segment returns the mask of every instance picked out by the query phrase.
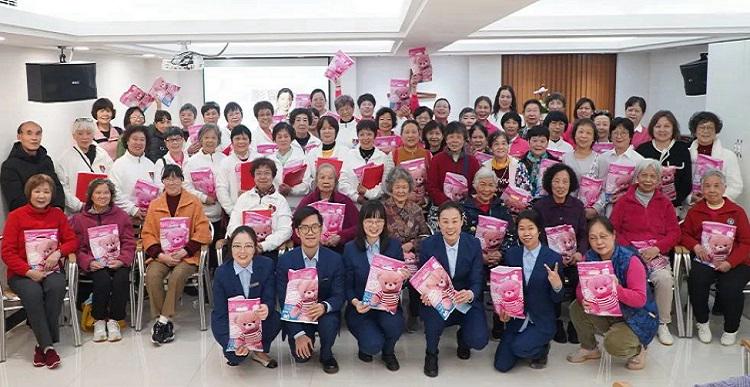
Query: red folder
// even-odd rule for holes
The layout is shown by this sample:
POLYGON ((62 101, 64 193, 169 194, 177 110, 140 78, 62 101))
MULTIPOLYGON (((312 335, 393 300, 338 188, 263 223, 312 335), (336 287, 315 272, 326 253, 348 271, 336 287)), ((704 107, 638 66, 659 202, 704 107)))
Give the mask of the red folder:
POLYGON ((316 172, 320 165, 327 163, 333 166, 334 166, 337 177, 340 177, 340 173, 343 165, 343 161, 335 158, 321 158, 319 157, 316 161, 316 172))
POLYGON ((369 189, 373 188, 382 182, 383 175, 384 171, 384 164, 380 164, 374 166, 365 168, 363 172, 362 179, 362 184, 365 188, 369 189))
POLYGON ((307 167, 304 163, 299 165, 291 168, 285 171, 283 178, 283 183, 291 187, 297 186, 302 183, 307 167))
POLYGON ((240 164, 240 191, 248 191, 255 187, 254 178, 252 174, 252 162, 244 162, 240 164))
POLYGON ((82 202, 85 203, 87 200, 87 194, 88 188, 91 182, 96 179, 107 179, 107 174, 102 174, 86 172, 79 172, 77 176, 77 180, 75 196, 82 202))

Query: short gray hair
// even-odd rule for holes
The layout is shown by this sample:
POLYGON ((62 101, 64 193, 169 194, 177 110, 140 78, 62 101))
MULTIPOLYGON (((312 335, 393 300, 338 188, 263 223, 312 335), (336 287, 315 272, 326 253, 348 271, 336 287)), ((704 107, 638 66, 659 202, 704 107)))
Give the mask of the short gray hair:
POLYGON ((414 189, 414 181, 412 176, 407 170, 400 166, 397 166, 391 170, 386 177, 385 182, 385 191, 388 195, 392 195, 393 185, 399 180, 405 180, 407 183, 409 188, 409 192, 412 192, 414 189))
POLYGON ((334 104, 335 109, 337 110, 341 108, 346 105, 350 105, 353 109, 354 107, 354 101, 352 97, 348 95, 341 95, 335 99, 334 104))
POLYGON ((635 171, 633 175, 633 184, 637 181, 638 176, 646 169, 650 167, 654 168, 657 175, 657 179, 661 179, 662 173, 662 166, 658 160, 647 158, 639 162, 636 166, 635 171))
POLYGON ((75 120, 71 126, 71 134, 75 134, 78 130, 87 130, 88 132, 93 134, 96 133, 97 127, 95 121, 92 119, 87 117, 85 118, 79 118, 75 120))
POLYGON ((476 172, 472 184, 475 189, 476 189, 482 179, 486 179, 488 178, 492 179, 495 184, 497 184, 498 180, 497 176, 493 170, 489 167, 483 166, 476 172))
POLYGON ((317 168, 315 172, 316 172, 314 180, 315 187, 317 187, 318 178, 320 174, 321 171, 325 169, 330 169, 333 173, 335 182, 334 191, 336 191, 338 187, 339 177, 336 172, 336 168, 330 163, 325 163, 325 162, 320 164, 317 168))
POLYGON ((221 131, 219 127, 215 124, 207 123, 209 124, 204 124, 201 128, 198 133, 198 140, 199 144, 205 134, 211 131, 215 132, 217 136, 218 144, 221 144, 221 131))
POLYGON ((710 177, 719 177, 722 183, 722 185, 726 186, 726 176, 722 171, 717 169, 711 168, 704 172, 704 174, 700 177, 700 181, 701 187, 705 181, 706 180, 710 177))

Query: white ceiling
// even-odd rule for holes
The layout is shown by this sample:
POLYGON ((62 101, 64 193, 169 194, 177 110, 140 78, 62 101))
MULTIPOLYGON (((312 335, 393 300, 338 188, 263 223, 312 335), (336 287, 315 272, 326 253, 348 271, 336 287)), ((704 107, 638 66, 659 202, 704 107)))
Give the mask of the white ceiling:
POLYGON ((305 56, 328 55, 340 49, 352 55, 405 55, 407 48, 424 45, 432 52, 448 54, 556 53, 567 52, 628 52, 746 38, 750 37, 750 0, 463 0, 386 0, 368 1, 334 0, 117 0, 19 0, 16 8, 0 5, 0 37, 6 38, 1 44, 48 48, 59 45, 88 47, 92 50, 130 54, 153 54, 166 57, 180 50, 180 42, 190 41, 190 49, 208 54, 218 52, 226 42, 231 42, 224 56, 305 56))

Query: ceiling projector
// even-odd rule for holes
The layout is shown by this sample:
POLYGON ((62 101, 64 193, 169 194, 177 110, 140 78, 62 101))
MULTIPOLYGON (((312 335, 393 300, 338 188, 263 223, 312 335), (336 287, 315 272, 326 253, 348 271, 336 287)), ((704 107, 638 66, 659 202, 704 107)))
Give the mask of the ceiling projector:
POLYGON ((204 57, 215 58, 220 57, 228 47, 229 43, 227 42, 221 51, 216 54, 203 54, 188 49, 190 42, 180 42, 182 50, 170 59, 163 59, 161 68, 164 70, 173 71, 183 71, 200 70, 204 68, 204 57))

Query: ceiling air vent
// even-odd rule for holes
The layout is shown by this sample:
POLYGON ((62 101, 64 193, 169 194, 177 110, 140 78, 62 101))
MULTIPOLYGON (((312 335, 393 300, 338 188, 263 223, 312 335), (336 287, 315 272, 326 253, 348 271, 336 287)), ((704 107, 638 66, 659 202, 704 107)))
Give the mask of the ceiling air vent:
POLYGON ((17 0, 0 0, 0 5, 5 5, 15 7, 17 6, 17 0))

